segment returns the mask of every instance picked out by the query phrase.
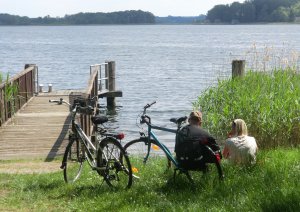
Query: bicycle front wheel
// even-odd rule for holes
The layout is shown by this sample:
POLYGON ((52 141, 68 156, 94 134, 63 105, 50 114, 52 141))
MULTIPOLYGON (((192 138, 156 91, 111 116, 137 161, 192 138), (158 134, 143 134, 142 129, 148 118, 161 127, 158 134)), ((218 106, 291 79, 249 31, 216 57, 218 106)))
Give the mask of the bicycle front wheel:
POLYGON ((79 140, 75 139, 74 140, 70 140, 69 144, 67 145, 66 150, 64 154, 63 162, 62 169, 63 167, 64 178, 65 182, 70 183, 72 183, 76 181, 80 177, 83 165, 84 160, 85 162, 85 157, 83 153, 83 149, 79 140))
POLYGON ((132 170, 131 165, 129 159, 122 146, 117 140, 111 137, 107 137, 100 142, 100 148, 98 152, 97 159, 97 165, 100 171, 99 172, 104 178, 104 179, 108 185, 115 188, 119 188, 123 189, 126 188, 130 188, 132 184, 132 170))
MULTIPOLYGON (((147 156, 148 150, 148 142, 147 138, 143 139, 136 139, 129 142, 125 144, 124 148, 126 152, 129 156, 132 168, 133 175, 135 178, 139 178, 139 174, 141 170, 144 166, 147 161, 145 161, 145 157, 147 156)), ((171 166, 171 162, 166 155, 166 153, 157 145, 155 140, 151 139, 150 142, 150 151, 147 160, 151 158, 151 159, 155 159, 163 157, 167 157, 163 161, 163 167, 165 163, 168 170, 171 166)))

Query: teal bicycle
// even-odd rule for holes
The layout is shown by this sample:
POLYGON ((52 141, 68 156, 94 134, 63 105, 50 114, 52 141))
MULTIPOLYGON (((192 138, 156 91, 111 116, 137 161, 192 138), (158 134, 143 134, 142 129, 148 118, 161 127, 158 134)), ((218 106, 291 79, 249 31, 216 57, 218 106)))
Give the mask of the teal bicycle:
POLYGON ((169 120, 177 125, 177 129, 172 129, 151 124, 151 117, 147 113, 147 109, 157 102, 153 102, 144 106, 143 111, 140 115, 140 124, 146 124, 147 128, 146 132, 140 132, 140 137, 129 142, 124 145, 124 148, 130 158, 134 178, 139 178, 140 167, 147 163, 148 158, 165 156, 167 158, 166 163, 166 167, 170 168, 173 163, 174 169, 174 180, 177 172, 178 174, 184 173, 191 182, 193 182, 192 176, 190 175, 190 171, 200 171, 205 173, 210 172, 214 169, 210 166, 215 166, 214 170, 216 171, 219 179, 223 179, 224 177, 220 162, 222 157, 220 149, 217 144, 201 143, 202 147, 203 157, 198 161, 194 164, 184 164, 173 155, 167 146, 160 141, 156 135, 153 130, 157 130, 176 134, 179 133, 179 130, 183 125, 186 121, 187 117, 173 118, 169 120))

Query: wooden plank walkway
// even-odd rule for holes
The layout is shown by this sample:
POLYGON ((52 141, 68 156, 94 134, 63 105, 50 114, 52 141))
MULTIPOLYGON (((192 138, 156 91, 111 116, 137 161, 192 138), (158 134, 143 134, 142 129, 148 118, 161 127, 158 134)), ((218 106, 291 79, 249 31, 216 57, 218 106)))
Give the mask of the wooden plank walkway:
POLYGON ((53 103, 49 103, 49 99, 56 99, 63 98, 69 102, 69 94, 72 91, 61 91, 56 93, 43 93, 36 96, 31 99, 26 106, 17 113, 10 122, 0 128, 0 160, 23 159, 43 159, 46 161, 50 161, 57 156, 62 155, 67 144, 68 140, 68 131, 70 124, 69 107, 66 105, 58 105, 53 103))

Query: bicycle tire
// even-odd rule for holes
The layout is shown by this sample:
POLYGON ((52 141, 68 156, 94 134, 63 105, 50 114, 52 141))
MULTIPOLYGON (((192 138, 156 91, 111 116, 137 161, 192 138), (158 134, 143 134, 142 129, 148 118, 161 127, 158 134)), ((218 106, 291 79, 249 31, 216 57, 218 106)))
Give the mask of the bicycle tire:
POLYGON ((129 158, 125 152, 124 148, 122 146, 119 141, 111 137, 108 137, 101 140, 100 145, 97 156, 97 165, 99 168, 98 173, 102 175, 107 184, 111 187, 118 189, 123 189, 130 188, 132 184, 132 170, 129 158))
POLYGON ((82 171, 83 165, 84 160, 85 162, 85 157, 83 153, 82 148, 80 141, 76 139, 72 139, 67 146, 64 154, 63 161, 63 167, 64 179, 66 183, 72 183, 79 179, 80 176, 82 171))
MULTIPOLYGON (((145 139, 137 139, 130 141, 124 145, 124 148, 126 152, 129 156, 132 167, 133 177, 138 178, 139 178, 139 174, 140 170, 146 162, 144 159, 146 157, 148 150, 148 142, 145 137, 145 139)), ((161 157, 162 156, 166 157, 167 162, 166 167, 168 170, 171 166, 171 162, 168 158, 165 152, 159 148, 156 141, 152 139, 150 139, 151 144, 151 148, 150 153, 148 159, 153 158, 161 157)), ((165 144, 164 147, 166 148, 165 144)))

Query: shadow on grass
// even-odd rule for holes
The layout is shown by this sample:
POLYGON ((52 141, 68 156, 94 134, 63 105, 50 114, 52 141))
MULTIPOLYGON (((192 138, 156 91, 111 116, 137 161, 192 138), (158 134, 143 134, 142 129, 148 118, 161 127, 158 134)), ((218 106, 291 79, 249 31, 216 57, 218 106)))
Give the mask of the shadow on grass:
POLYGON ((37 181, 35 178, 30 178, 30 181, 24 189, 24 191, 38 192, 39 193, 48 194, 50 198, 54 195, 54 196, 62 198, 84 197, 93 198, 101 195, 108 192, 113 192, 112 188, 107 185, 102 179, 98 179, 97 176, 89 180, 85 179, 79 180, 72 184, 65 183, 63 179, 55 178, 50 180, 46 177, 39 177, 37 181), (59 194, 59 196, 55 196, 59 194))
POLYGON ((166 177, 167 180, 165 184, 164 184, 156 190, 160 192, 167 194, 165 195, 172 194, 175 192, 185 192, 183 193, 194 195, 194 192, 199 192, 216 187, 217 187, 223 184, 224 180, 220 180, 218 176, 214 175, 211 171, 207 173, 204 173, 200 171, 189 171, 189 173, 192 179, 192 181, 189 180, 186 174, 182 173, 175 176, 170 174, 166 177))

